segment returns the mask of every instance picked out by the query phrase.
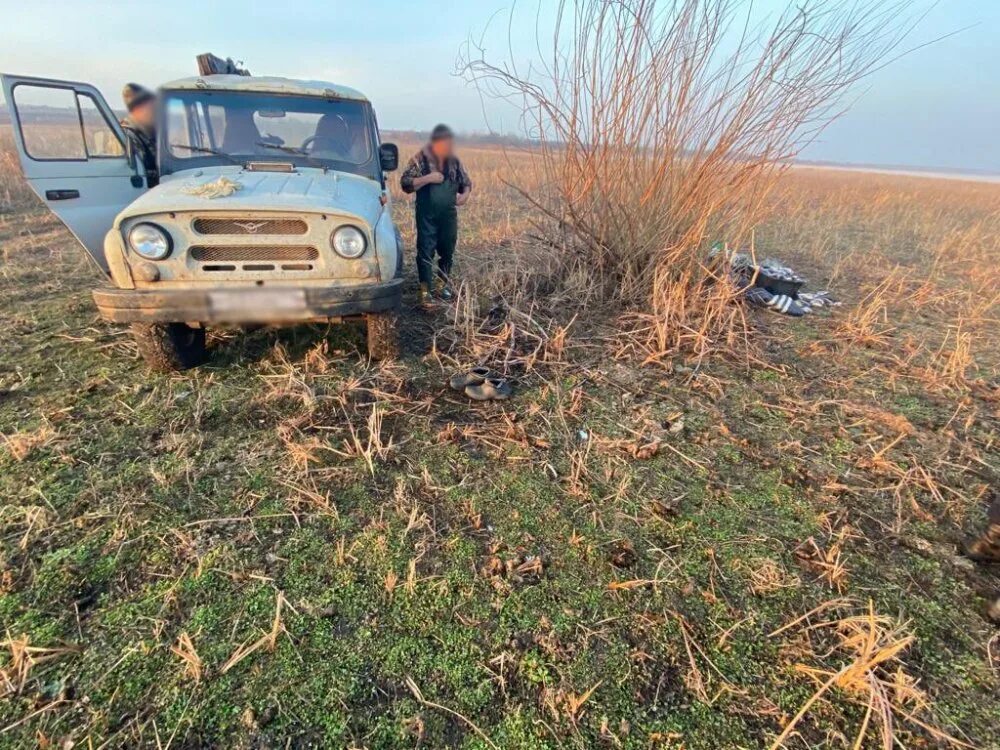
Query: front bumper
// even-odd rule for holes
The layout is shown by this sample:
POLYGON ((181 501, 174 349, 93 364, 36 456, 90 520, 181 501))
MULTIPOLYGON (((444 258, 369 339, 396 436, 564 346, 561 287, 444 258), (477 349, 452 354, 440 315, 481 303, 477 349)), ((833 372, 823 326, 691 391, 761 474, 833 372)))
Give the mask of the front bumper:
POLYGON ((346 287, 213 287, 204 289, 98 289, 92 293, 102 318, 115 322, 146 322, 150 323, 187 322, 238 324, 252 323, 263 324, 303 322, 391 311, 400 307, 402 292, 402 279, 395 279, 389 282, 346 287))

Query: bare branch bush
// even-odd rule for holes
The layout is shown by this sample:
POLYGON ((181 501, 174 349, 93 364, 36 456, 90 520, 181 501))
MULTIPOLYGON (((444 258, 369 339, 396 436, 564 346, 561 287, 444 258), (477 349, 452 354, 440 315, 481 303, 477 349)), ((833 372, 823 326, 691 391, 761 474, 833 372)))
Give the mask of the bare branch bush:
POLYGON ((512 43, 506 61, 487 60, 484 42, 470 41, 460 56, 458 71, 486 97, 506 100, 519 112, 525 147, 538 162, 543 179, 526 183, 523 168, 511 171, 510 183, 540 216, 545 243, 559 267, 564 290, 587 305, 606 304, 624 312, 623 333, 652 361, 678 349, 701 356, 719 344, 732 344, 743 337, 742 316, 732 302, 735 292, 723 270, 708 262, 708 248, 716 237, 737 246, 747 242, 770 207, 769 195, 784 166, 842 112, 852 87, 901 52, 901 45, 919 19, 910 0, 798 0, 770 19, 754 22, 752 4, 743 0, 559 0, 551 30, 544 30, 539 6, 536 59, 520 63, 512 43))

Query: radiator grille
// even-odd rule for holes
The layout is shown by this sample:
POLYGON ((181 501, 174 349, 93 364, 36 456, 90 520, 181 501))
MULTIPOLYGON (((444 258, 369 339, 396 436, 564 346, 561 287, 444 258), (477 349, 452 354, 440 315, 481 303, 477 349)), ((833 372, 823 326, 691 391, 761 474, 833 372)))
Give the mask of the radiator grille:
POLYGON ((197 218, 194 222, 194 228, 197 233, 208 235, 254 235, 258 236, 277 235, 302 235, 307 233, 308 229, 307 223, 303 220, 287 218, 254 220, 250 219, 222 218, 197 218))
POLYGON ((201 262, 222 263, 232 262, 301 261, 310 261, 318 259, 319 253, 316 248, 307 246, 192 246, 190 250, 190 255, 193 260, 201 262))

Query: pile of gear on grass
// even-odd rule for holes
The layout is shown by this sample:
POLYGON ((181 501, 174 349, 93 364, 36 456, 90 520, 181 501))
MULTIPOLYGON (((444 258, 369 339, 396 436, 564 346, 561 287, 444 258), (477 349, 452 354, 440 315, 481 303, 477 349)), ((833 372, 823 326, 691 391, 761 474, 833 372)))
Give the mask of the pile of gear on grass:
POLYGON ((732 251, 726 243, 714 243, 709 254, 709 261, 717 265, 722 264, 733 283, 747 303, 793 317, 801 317, 823 308, 838 306, 842 303, 833 298, 828 291, 807 292, 802 290, 807 280, 778 260, 768 258, 758 263, 752 253, 732 251))
MULTIPOLYGON (((719 242, 711 247, 708 259, 721 276, 728 275, 743 300, 752 305, 762 307, 787 316, 801 317, 818 310, 842 305, 827 291, 802 291, 807 281, 792 269, 777 260, 769 258, 757 263, 753 252, 732 251, 727 244, 719 242)), ((454 374, 449 381, 450 387, 476 401, 502 401, 510 398, 513 390, 509 380, 482 365, 454 374)), ((491 318, 498 308, 491 310, 491 318)))

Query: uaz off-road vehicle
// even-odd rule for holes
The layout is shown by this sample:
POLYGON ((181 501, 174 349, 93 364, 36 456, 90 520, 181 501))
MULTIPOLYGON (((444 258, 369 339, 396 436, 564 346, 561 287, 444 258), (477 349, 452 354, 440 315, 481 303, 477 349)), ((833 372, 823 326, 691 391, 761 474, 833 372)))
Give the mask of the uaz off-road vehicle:
POLYGON ((93 85, 4 74, 2 79, 23 171, 32 188, 72 232, 114 285, 92 292, 101 316, 113 322, 130 323, 143 357, 156 369, 180 369, 198 364, 205 358, 205 325, 277 324, 366 318, 369 354, 376 358, 393 357, 396 351, 395 315, 401 300, 402 245, 389 210, 384 174, 397 168, 399 150, 392 144, 381 144, 373 107, 360 92, 330 83, 235 75, 210 75, 174 81, 161 87, 158 134, 159 184, 151 189, 139 161, 130 151, 113 112, 93 85))

